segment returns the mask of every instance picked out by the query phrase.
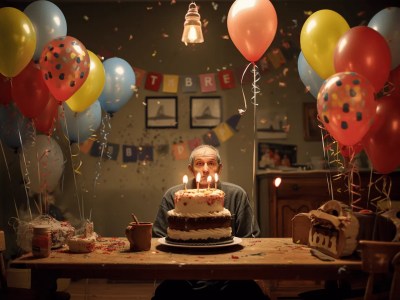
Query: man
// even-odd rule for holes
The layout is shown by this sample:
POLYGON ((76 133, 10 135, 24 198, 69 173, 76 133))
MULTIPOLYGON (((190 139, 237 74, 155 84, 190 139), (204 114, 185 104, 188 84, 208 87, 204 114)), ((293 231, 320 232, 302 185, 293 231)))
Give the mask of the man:
MULTIPOLYGON (((165 280, 159 285, 152 300, 171 299, 205 299, 209 300, 216 299, 222 300, 227 299, 240 299, 244 291, 246 294, 246 298, 254 300, 261 299, 269 299, 262 291, 255 281, 251 280, 219 281, 205 281, 165 280)), ((232 213, 232 231, 234 236, 241 237, 254 237, 258 236, 260 231, 253 214, 248 197, 244 189, 237 185, 231 183, 218 181, 217 188, 225 192, 224 206, 232 213)), ((189 160, 188 170, 193 174, 193 180, 188 184, 189 188, 196 188, 196 177, 197 173, 201 173, 201 179, 199 185, 200 188, 208 188, 207 178, 210 174, 213 181, 216 174, 220 175, 222 168, 222 164, 220 155, 217 149, 209 145, 200 145, 192 151, 189 160)), ((167 217, 167 212, 174 208, 174 195, 176 191, 184 189, 183 184, 173 187, 168 190, 163 197, 156 219, 153 226, 153 237, 166 237, 168 224, 167 217)), ((216 182, 213 182, 209 185, 214 186, 216 182)))

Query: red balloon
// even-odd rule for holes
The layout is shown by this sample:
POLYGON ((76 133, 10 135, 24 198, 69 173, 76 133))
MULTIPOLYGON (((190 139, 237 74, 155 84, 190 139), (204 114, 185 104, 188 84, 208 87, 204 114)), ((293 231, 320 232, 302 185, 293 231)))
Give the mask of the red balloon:
POLYGON ((44 81, 43 81, 41 72, 37 65, 32 61, 19 73, 19 74, 12 79, 12 97, 21 113, 28 118, 33 118, 39 115, 43 110, 49 101, 50 93, 44 81))
POLYGON ((379 33, 373 29, 367 26, 357 26, 348 30, 339 40, 335 49, 334 56, 334 66, 336 72, 341 72, 350 71, 355 72, 367 78, 373 86, 375 91, 376 92, 380 91, 387 82, 391 68, 391 56, 390 49, 384 37, 379 33))
POLYGON ((275 9, 269 0, 236 0, 230 8, 227 19, 228 32, 232 41, 236 47, 247 60, 251 62, 255 62, 258 61, 268 48, 272 42, 275 36, 277 28, 277 17, 275 9))
POLYGON ((352 146, 341 145, 339 142, 339 148, 341 153, 343 157, 350 158, 352 158, 357 154, 363 150, 363 146, 361 142, 359 142, 352 146))
POLYGON ((11 82, 10 78, 8 78, 0 74, 0 104, 5 105, 9 104, 10 103, 12 99, 11 92, 11 82))
POLYGON ((50 98, 45 108, 41 113, 40 115, 33 119, 34 124, 37 130, 47 135, 51 135, 53 131, 55 122, 58 120, 58 108, 60 104, 61 103, 54 99, 54 97, 50 96, 50 98))
POLYGON ((361 140, 369 130, 376 113, 376 102, 374 98, 374 91, 372 86, 366 78, 358 74, 351 72, 337 73, 329 77, 323 84, 320 89, 317 99, 317 106, 319 118, 328 132, 332 135, 334 139, 343 145, 352 146, 361 141, 361 140))
POLYGON ((39 62, 42 73, 46 84, 53 96, 60 101, 66 101, 80 88, 87 78, 90 70, 90 60, 88 52, 84 45, 78 39, 68 36, 67 36, 54 39, 48 43, 42 52, 39 62))
POLYGON ((394 69, 390 72, 389 79, 389 83, 393 85, 393 91, 390 93, 394 96, 395 96, 400 99, 400 65, 394 69))
POLYGON ((400 103, 398 98, 391 96, 386 96, 379 99, 376 111, 376 121, 362 141, 365 150, 371 162, 374 169, 379 172, 385 174, 392 172, 400 165, 400 155, 398 155, 400 148, 400 103))

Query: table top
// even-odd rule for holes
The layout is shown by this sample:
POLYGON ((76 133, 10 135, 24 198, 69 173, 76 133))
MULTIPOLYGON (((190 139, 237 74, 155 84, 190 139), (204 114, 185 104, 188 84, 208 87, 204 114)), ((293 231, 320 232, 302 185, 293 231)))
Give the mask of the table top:
POLYGON ((339 270, 361 270, 361 261, 355 258, 351 259, 336 259, 332 261, 323 261, 311 255, 310 248, 292 242, 291 238, 245 238, 231 246, 216 248, 211 247, 199 248, 181 248, 163 244, 157 238, 153 238, 151 250, 142 252, 130 252, 127 238, 121 237, 119 238, 100 238, 93 252, 84 254, 70 253, 67 247, 53 250, 48 258, 35 258, 28 253, 11 262, 11 267, 18 268, 30 268, 33 274, 50 274, 55 277, 78 278, 117 278, 143 280, 182 279, 300 279, 332 279, 337 278, 339 270))

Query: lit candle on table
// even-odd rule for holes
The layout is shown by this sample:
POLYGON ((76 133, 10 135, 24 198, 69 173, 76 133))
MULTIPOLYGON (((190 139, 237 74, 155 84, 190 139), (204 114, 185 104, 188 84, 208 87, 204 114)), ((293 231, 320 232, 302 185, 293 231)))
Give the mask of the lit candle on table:
POLYGON ((212 178, 210 174, 207 178, 208 187, 208 191, 210 189, 210 185, 212 180, 212 178))
POLYGON ((215 189, 217 189, 217 183, 219 179, 218 175, 216 172, 214 175, 215 189))
POLYGON ((186 175, 183 176, 183 181, 185 189, 186 190, 187 190, 188 176, 186 175))
POLYGON ((196 176, 197 190, 199 190, 199 185, 201 178, 201 174, 199 173, 198 172, 196 176))

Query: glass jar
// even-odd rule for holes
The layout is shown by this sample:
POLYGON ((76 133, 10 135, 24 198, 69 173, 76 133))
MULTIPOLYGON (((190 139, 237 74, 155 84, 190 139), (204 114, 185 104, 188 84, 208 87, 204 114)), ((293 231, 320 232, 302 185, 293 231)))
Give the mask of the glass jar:
POLYGON ((33 256, 42 258, 47 257, 50 255, 51 247, 51 231, 50 226, 43 225, 33 226, 32 248, 32 252, 33 256))

